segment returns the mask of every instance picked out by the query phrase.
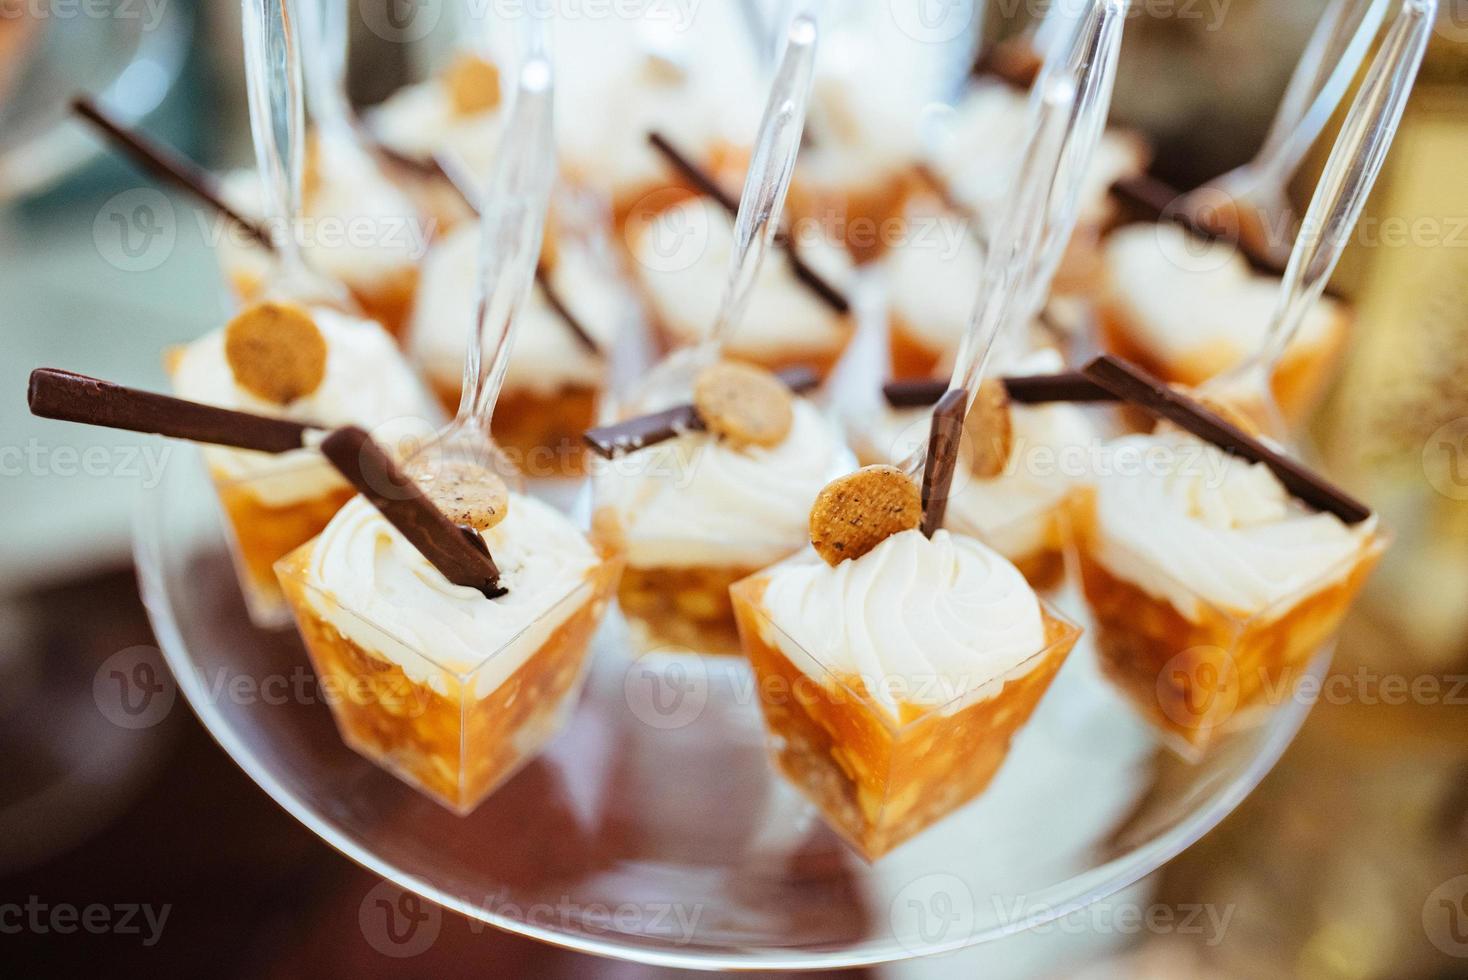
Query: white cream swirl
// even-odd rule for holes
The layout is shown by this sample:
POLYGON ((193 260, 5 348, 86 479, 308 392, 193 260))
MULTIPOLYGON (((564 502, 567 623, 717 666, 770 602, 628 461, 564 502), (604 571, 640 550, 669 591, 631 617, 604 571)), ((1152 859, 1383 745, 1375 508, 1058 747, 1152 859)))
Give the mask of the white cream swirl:
MULTIPOLYGON (((1206 362, 1204 376, 1227 369, 1263 344, 1279 295, 1279 279, 1253 271, 1238 250, 1225 242, 1204 240, 1171 223, 1129 225, 1115 231, 1104 244, 1105 288, 1109 301, 1124 312, 1124 326, 1139 345, 1161 359, 1180 366, 1191 359, 1206 362)), ((1320 342, 1344 315, 1341 305, 1328 297, 1322 299, 1308 312, 1293 345, 1308 345, 1320 342)))
POLYGON ((505 117, 500 107, 468 114, 461 113, 454 105, 447 86, 440 77, 400 88, 372 112, 373 128, 386 146, 410 158, 424 160, 443 154, 462 166, 463 172, 475 190, 482 191, 488 174, 492 174, 505 117))
POLYGON ((444 692, 447 678, 463 679, 472 671, 475 696, 486 697, 534 655, 550 635, 589 598, 584 592, 572 599, 600 559, 590 542, 565 516, 537 498, 512 493, 506 519, 481 535, 499 567, 507 594, 491 600, 473 588, 451 584, 360 495, 347 503, 314 541, 307 573, 310 599, 317 613, 358 645, 401 666, 410 678, 444 692))
POLYGON ((973 538, 939 531, 930 540, 916 529, 893 535, 862 557, 829 566, 807 552, 771 569, 762 602, 771 622, 785 636, 774 639, 805 673, 820 668, 840 679, 860 678, 868 693, 895 715, 900 704, 939 707, 963 696, 965 702, 997 693, 1004 681, 1027 672, 1034 657, 1046 648, 1046 630, 1039 601, 1019 571, 999 554, 973 538))
MULTIPOLYGON (((704 198, 693 198, 672 207, 642 228, 632 239, 633 269, 660 322, 682 344, 699 339, 716 317, 725 286, 734 241, 732 220, 716 203, 704 198)), ((799 280, 782 254, 773 251, 763 262, 747 308, 729 340, 731 354, 759 360, 830 352, 844 343, 849 333, 849 323, 799 280)), ((849 290, 855 275, 851 259, 843 249, 818 235, 799 238, 800 257, 838 289, 849 290)))
POLYGON ((1096 480, 1096 560, 1116 576, 1170 602, 1182 615, 1197 621, 1204 603, 1239 617, 1265 612, 1275 619, 1299 599, 1347 575, 1375 527, 1375 517, 1352 527, 1328 513, 1307 512, 1293 501, 1273 473, 1263 464, 1251 464, 1186 434, 1168 430, 1149 436, 1128 436, 1112 442, 1101 457, 1096 480))
MULTIPOLYGON (((423 266, 409 329, 409 348, 414 359, 433 379, 456 386, 461 378, 465 348, 478 307, 480 230, 472 223, 460 226, 433 246, 423 266)), ((567 387, 600 387, 605 367, 602 356, 588 351, 549 303, 537 285, 522 313, 505 381, 507 390, 527 389, 547 396, 567 387)), ((629 302, 620 284, 586 248, 565 243, 558 248, 556 262, 549 275, 561 299, 602 350, 610 349, 619 319, 626 315, 629 302)))
MULTIPOLYGON (((238 385, 225 354, 224 329, 216 330, 183 347, 171 369, 173 390, 179 397, 227 408, 330 426, 354 424, 370 429, 402 426, 404 432, 430 432, 442 414, 382 327, 373 321, 351 317, 328 308, 311 308, 311 315, 327 344, 326 374, 317 390, 284 406, 260 398, 238 385)), ((281 507, 309 499, 345 485, 338 473, 314 450, 303 449, 276 455, 208 446, 203 453, 215 478, 229 481, 248 480, 250 492, 268 506, 281 507)))
POLYGON ((835 429, 810 403, 796 398, 792 429, 784 441, 773 447, 736 448, 705 433, 689 433, 604 465, 596 475, 597 505, 615 513, 621 526, 629 564, 635 567, 765 566, 799 549, 807 540, 809 510, 817 494, 830 480, 854 467, 854 460, 835 429))

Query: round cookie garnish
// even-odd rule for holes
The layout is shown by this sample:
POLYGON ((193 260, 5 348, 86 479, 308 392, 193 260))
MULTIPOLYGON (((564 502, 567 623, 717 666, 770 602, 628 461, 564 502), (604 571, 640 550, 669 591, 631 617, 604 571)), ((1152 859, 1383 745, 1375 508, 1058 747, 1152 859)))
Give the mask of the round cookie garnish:
POLYGON ((473 54, 464 54, 457 57, 447 69, 445 80, 454 112, 462 117, 488 111, 497 107, 501 100, 499 71, 493 64, 473 54))
POLYGON ((965 434, 970 450, 970 468, 974 475, 984 478, 991 478, 1002 473, 1013 450, 1013 431, 1010 401, 1003 380, 993 377, 981 383, 976 397, 965 420, 965 434))
POLYGON ((235 316, 225 327, 225 356, 237 383, 251 393, 268 401, 283 405, 314 392, 325 378, 328 352, 325 339, 307 311, 293 304, 267 301, 251 305, 235 316))
POLYGON ((509 500, 509 490, 503 479, 491 470, 468 460, 444 460, 430 479, 418 480, 425 493, 450 521, 482 532, 499 524, 507 515, 509 500))
POLYGON ((768 447, 777 445, 785 439, 793 424, 793 398, 789 390, 774 374, 749 364, 725 361, 705 369, 698 377, 694 385, 693 405, 709 431, 739 446, 752 445, 768 447))
POLYGON ((922 517, 920 488, 898 468, 888 465, 870 465, 836 479, 824 487, 817 496, 810 514, 810 534, 812 545, 823 560, 833 566, 846 559, 859 558, 891 535, 920 527, 922 517))

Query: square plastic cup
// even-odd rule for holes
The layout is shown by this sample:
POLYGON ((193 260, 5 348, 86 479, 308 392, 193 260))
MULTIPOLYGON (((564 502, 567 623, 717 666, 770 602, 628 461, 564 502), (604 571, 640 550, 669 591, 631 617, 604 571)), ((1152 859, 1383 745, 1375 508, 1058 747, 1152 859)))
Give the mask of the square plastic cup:
POLYGON ((609 603, 620 571, 620 561, 606 558, 526 627, 471 669, 440 662, 431 651, 414 646, 310 584, 306 575, 314 542, 304 545, 277 563, 277 574, 343 739, 350 747, 460 815, 466 815, 538 753, 573 712, 588 667, 590 642, 609 603))
POLYGON ((354 493, 317 452, 302 450, 298 459, 266 475, 235 478, 219 467, 207 465, 210 453, 238 452, 234 450, 213 450, 205 452, 205 461, 223 512, 226 538, 250 619, 256 626, 270 630, 288 626, 292 617, 275 572, 276 562, 319 534, 354 493), (295 499, 296 494, 286 494, 284 501, 274 487, 304 478, 320 486, 317 491, 295 499))
POLYGON ((871 694, 873 684, 889 683, 887 679, 843 676, 798 643, 771 620, 762 601, 768 579, 762 572, 739 582, 731 589, 744 651, 751 664, 775 762, 788 779, 820 809, 829 825, 867 859, 873 861, 982 793, 1003 764, 1015 734, 1029 719, 1082 631, 1041 601, 1046 646, 1004 674, 964 679, 961 690, 944 692, 947 702, 930 706, 902 702, 897 718, 871 694))
POLYGON ((1188 761, 1196 761, 1224 734, 1258 723, 1273 707, 1295 696, 1295 682, 1318 652, 1332 641, 1357 594, 1389 543, 1389 536, 1379 531, 1364 537, 1355 553, 1308 585, 1249 614, 1220 607, 1174 580, 1168 592, 1188 596, 1191 609, 1186 616, 1171 602, 1117 576, 1098 559, 1094 493, 1078 493, 1073 502, 1077 563, 1083 592, 1094 619, 1096 647, 1103 673, 1162 737, 1164 743, 1188 761))

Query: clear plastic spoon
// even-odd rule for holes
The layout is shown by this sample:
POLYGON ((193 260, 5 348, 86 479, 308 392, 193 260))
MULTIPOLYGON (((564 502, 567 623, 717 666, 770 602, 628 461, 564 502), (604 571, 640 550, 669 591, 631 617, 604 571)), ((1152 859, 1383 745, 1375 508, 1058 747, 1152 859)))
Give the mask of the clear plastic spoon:
POLYGON ((295 227, 301 211, 304 158, 304 105, 302 95, 302 58, 295 0, 242 0, 242 18, 249 113, 258 171, 264 192, 263 213, 275 241, 276 266, 266 289, 266 295, 312 302, 322 302, 355 312, 356 306, 346 289, 339 283, 312 270, 304 261, 295 227))
POLYGON ((737 211, 729 272, 721 302, 709 331, 699 343, 672 354, 650 372, 644 389, 647 400, 685 399, 697 372, 718 359, 746 309, 765 255, 775 235, 800 146, 809 99, 818 35, 816 20, 806 13, 791 20, 784 51, 766 104, 737 211))
POLYGON ((1361 214, 1397 130, 1432 31, 1437 0, 1404 0, 1353 102, 1318 183, 1290 257, 1264 344, 1243 362, 1201 387, 1204 391, 1236 400, 1270 435, 1282 437, 1287 430, 1273 398, 1270 383, 1274 370, 1320 297, 1361 214))
POLYGON ((463 392, 456 417, 409 462, 415 474, 432 480, 435 466, 454 457, 489 466, 507 479, 518 479, 519 471, 497 448, 490 437, 492 417, 508 367, 514 333, 532 288, 555 171, 552 109, 553 75, 545 44, 544 24, 531 17, 504 138, 483 204, 479 311, 465 357, 463 392))
POLYGON ((1334 0, 1316 27, 1294 71, 1264 141, 1253 159, 1185 195, 1178 205, 1186 214, 1201 216, 1225 206, 1237 213, 1244 225, 1238 230, 1263 257, 1282 264, 1287 261, 1293 213, 1287 195, 1288 183, 1337 107, 1365 58, 1387 12, 1391 0, 1334 0))

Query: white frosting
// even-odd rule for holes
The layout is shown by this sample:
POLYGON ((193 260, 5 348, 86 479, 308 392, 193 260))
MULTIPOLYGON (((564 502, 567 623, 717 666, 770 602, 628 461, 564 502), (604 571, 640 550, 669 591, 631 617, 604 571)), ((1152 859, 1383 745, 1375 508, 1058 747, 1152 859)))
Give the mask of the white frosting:
POLYGON ((503 103, 490 110, 464 115, 456 110, 447 87, 439 77, 400 89, 375 109, 372 115, 374 131, 386 146, 408 157, 425 161, 441 153, 463 166, 465 176, 476 191, 482 192, 492 173, 504 122, 503 103))
MULTIPOLYGON (((1127 225, 1109 236, 1104 247, 1106 290, 1111 299, 1126 310, 1125 326, 1133 340, 1165 361, 1206 355, 1211 372, 1226 370, 1263 345, 1279 294, 1280 281, 1275 277, 1254 272, 1240 253, 1227 243, 1199 238, 1170 223, 1127 225)), ((1307 345, 1319 342, 1342 315, 1339 304, 1325 297, 1309 311, 1292 345, 1307 345)))
MULTIPOLYGON (((357 319, 327 308, 313 308, 310 313, 327 344, 326 374, 317 390, 284 406, 258 397, 237 384, 226 357, 224 329, 216 330, 185 346, 172 370, 172 385, 178 397, 237 410, 311 422, 327 427, 353 423, 373 431, 385 425, 431 431, 441 414, 384 330, 373 321, 357 319)), ((211 472, 220 480, 250 480, 250 491, 268 506, 280 507, 317 497, 346 483, 315 450, 303 449, 279 455, 208 446, 203 451, 211 472)))
POLYGON ((885 260, 890 307, 894 316, 901 319, 903 328, 933 351, 956 351, 978 298, 984 255, 961 217, 944 213, 924 198, 906 210, 909 234, 889 251, 885 260))
POLYGON ((916 529, 890 536, 862 557, 830 566, 806 553, 771 569, 763 598, 764 609, 781 634, 773 638, 796 665, 819 680, 821 668, 843 681, 858 676, 869 694, 896 716, 898 705, 946 706, 962 696, 964 704, 998 693, 1005 680, 1028 673, 1034 657, 1046 648, 1046 632, 1039 601, 1019 571, 999 554, 973 538, 938 531, 930 540, 916 529))
MULTIPOLYGON (((704 336, 714 322, 724 293, 734 241, 732 220, 714 201, 696 197, 676 205, 632 237, 633 270, 659 320, 679 343, 688 343, 704 336), (670 251, 670 242, 677 243, 676 251, 670 251)), ((845 344, 850 324, 795 276, 784 254, 773 248, 765 257, 747 307, 727 346, 732 355, 763 359, 807 353, 826 353, 845 344)), ((804 236, 798 243, 802 259, 836 288, 849 293, 855 271, 847 252, 819 236, 804 236)))
MULTIPOLYGON (((343 147, 330 140, 321 140, 317 167, 321 177, 312 193, 305 195, 302 218, 297 233, 305 260, 322 272, 349 285, 368 289, 381 285, 380 278, 411 269, 425 254, 433 229, 410 200, 356 147, 343 147)), ((270 256, 254 242, 231 228, 219 238, 221 263, 231 272, 242 271, 259 279, 269 268, 270 256)), ((222 196, 243 213, 257 216, 263 213, 263 190, 255 170, 236 170, 223 177, 222 196)))
POLYGON ((597 476, 598 505, 613 510, 622 524, 629 565, 636 567, 764 566, 796 551, 807 541, 809 512, 816 495, 831 480, 854 467, 854 460, 832 425, 807 401, 795 399, 792 430, 779 446, 736 449, 706 433, 689 433, 611 462, 597 476))
MULTIPOLYGON (((456 386, 462 375, 464 353, 478 310, 480 228, 472 222, 459 227, 434 245, 423 265, 410 327, 409 347, 415 361, 436 381, 456 386)), ((600 387, 604 371, 604 359, 583 346, 537 286, 532 292, 516 330, 505 385, 508 390, 529 389, 547 395, 568 387, 600 387)), ((619 318, 624 315, 627 301, 620 285, 587 249, 562 243, 550 276, 559 297, 604 352, 610 348, 619 318)))
POLYGON ((1266 465, 1249 463, 1190 436, 1169 429, 1150 436, 1128 436, 1111 443, 1102 457, 1096 479, 1096 559, 1113 574, 1172 604, 1185 618, 1198 619, 1202 602, 1243 617, 1267 610, 1271 618, 1284 614, 1295 601, 1347 575, 1375 526, 1374 517, 1350 528, 1332 514, 1308 512, 1296 505, 1266 465))
POLYGON ((342 508, 314 542, 307 572, 311 603, 318 614, 356 644, 401 666, 410 678, 446 693, 448 677, 461 680, 473 670, 473 691, 477 698, 489 695, 539 650, 551 634, 587 601, 586 594, 568 601, 600 559, 584 535, 553 507, 533 497, 512 493, 505 519, 482 535, 500 571, 506 594, 490 601, 476 589, 452 584, 395 530, 366 499, 358 496, 342 508))
MULTIPOLYGON (((991 215, 1011 188, 1014 169, 1019 165, 1029 127, 1028 95, 999 82, 987 80, 974 84, 936 134, 932 161, 957 198, 976 209, 983 218, 991 215)), ((1106 130, 1098 143, 1081 190, 1080 220, 1084 224, 1101 223, 1110 213, 1108 190, 1117 179, 1141 172, 1146 166, 1146 150, 1136 137, 1117 130, 1106 130)))
MULTIPOLYGON (((976 536, 1014 562, 1033 557, 1054 543, 1051 534, 1056 510, 1078 484, 1090 479, 1089 452, 1096 445, 1097 433, 1085 411, 1073 404, 1055 403, 1036 405, 1012 405, 1013 451, 1003 472, 992 478, 975 477, 969 465, 970 448, 961 446, 959 465, 951 489, 945 524, 951 529, 976 536)), ((877 430, 882 452, 896 464, 927 440, 931 409, 886 409, 877 430)), ((1016 358, 996 358, 990 371, 1013 375, 1054 373, 1063 369, 1063 358, 1053 349, 1044 349, 1016 358)))

